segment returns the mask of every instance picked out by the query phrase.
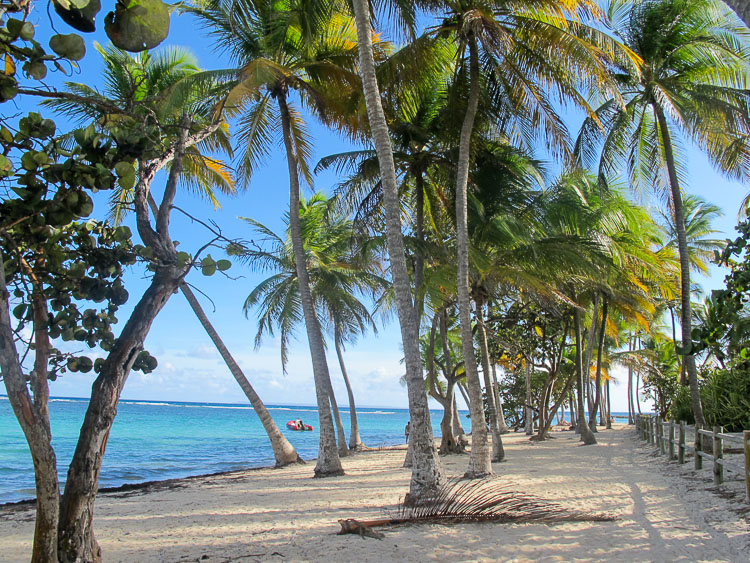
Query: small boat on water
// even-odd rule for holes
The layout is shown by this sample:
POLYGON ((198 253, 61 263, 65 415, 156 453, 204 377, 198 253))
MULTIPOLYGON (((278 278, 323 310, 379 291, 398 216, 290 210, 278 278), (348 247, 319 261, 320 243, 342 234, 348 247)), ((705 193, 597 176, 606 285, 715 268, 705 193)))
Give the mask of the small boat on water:
POLYGON ((290 430, 299 431, 313 431, 313 426, 305 424, 300 420, 291 420, 287 422, 287 426, 290 430))

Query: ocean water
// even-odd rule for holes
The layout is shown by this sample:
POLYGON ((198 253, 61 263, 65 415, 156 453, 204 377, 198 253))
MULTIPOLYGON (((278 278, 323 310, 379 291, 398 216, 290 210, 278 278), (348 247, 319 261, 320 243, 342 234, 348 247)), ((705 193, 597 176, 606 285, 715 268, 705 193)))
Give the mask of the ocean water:
MULTIPOLYGON (((100 487, 104 487, 273 465, 275 461, 267 436, 252 407, 247 404, 221 404, 137 401, 124 400, 119 403, 118 412, 108 442, 100 477, 100 487)), ((0 504, 35 497, 33 467, 27 444, 7 398, 0 395, 0 504)), ((52 398, 50 402, 50 416, 61 487, 74 450, 88 401, 83 399, 52 398)), ((319 437, 317 408, 309 406, 266 405, 275 421, 304 460, 314 459, 317 455, 319 437), (313 432, 296 432, 286 429, 286 422, 298 418, 315 427, 313 432)), ((404 443, 404 428, 409 418, 407 409, 357 408, 361 438, 368 447, 377 447, 404 443)), ((442 410, 431 411, 433 427, 438 433, 442 410)), ((349 409, 341 409, 342 420, 348 437, 349 425, 349 409)), ((470 420, 462 418, 466 432, 470 431, 470 420)))
MULTIPOLYGON (((113 487, 121 485, 273 465, 274 459, 267 436, 253 409, 247 404, 222 404, 123 400, 119 403, 118 412, 109 438, 100 476, 100 487, 113 487)), ((7 398, 0 395, 0 504, 35 497, 33 467, 27 444, 7 398)), ((50 400, 51 424, 61 486, 64 482, 88 402, 84 399, 54 398, 50 400)), ((303 459, 310 460, 317 456, 319 435, 317 408, 310 406, 267 405, 273 418, 303 459), (315 427, 313 432, 296 432, 286 429, 286 422, 298 418, 315 427)), ((408 409, 386 408, 357 408, 361 439, 370 448, 404 443, 404 428, 409 418, 408 409)), ((442 409, 431 410, 433 429, 438 436, 442 409)), ((347 435, 349 430, 349 409, 343 408, 341 413, 347 435)), ((468 433, 472 427, 465 411, 461 411, 463 426, 468 433)), ((624 413, 612 413, 617 418, 624 413)))

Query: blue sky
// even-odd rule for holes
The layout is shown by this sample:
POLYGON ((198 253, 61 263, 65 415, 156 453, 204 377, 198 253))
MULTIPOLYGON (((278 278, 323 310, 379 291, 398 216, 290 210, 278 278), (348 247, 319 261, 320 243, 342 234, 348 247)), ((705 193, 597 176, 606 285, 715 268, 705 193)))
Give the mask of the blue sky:
MULTIPOLYGON (((200 298, 209 317, 260 396, 268 403, 315 404, 315 398, 308 347, 305 339, 292 342, 287 376, 281 372, 278 342, 268 337, 258 351, 254 349, 255 317, 245 318, 241 307, 247 295, 264 275, 236 263, 228 272, 232 279, 218 275, 208 278, 195 271, 189 275, 188 282, 211 299, 200 298)), ((158 369, 149 375, 132 372, 123 392, 123 398, 132 399, 224 402, 245 402, 244 396, 225 366, 182 295, 176 293, 156 319, 146 342, 147 349, 160 360, 158 369)), ((237 216, 253 217, 279 233, 283 228, 281 218, 288 205, 288 179, 282 148, 280 144, 243 192, 232 198, 220 196, 221 209, 214 211, 209 204, 185 192, 179 194, 175 203, 200 219, 216 222, 228 238, 252 239, 251 231, 237 216)), ((358 405, 407 407, 406 389, 398 383, 402 372, 399 325, 393 320, 378 335, 365 338, 346 352, 347 365, 358 405)), ((705 157, 692 150, 689 162, 690 191, 725 209, 725 215, 715 226, 724 233, 717 238, 734 237, 737 209, 748 188, 728 181, 713 172, 705 157)), ((205 69, 221 68, 228 64, 211 51, 208 42, 190 17, 173 15, 170 35, 165 43, 190 48, 205 69)), ((195 250, 212 237, 206 230, 178 213, 173 213, 172 236, 188 251, 195 250)), ((90 394, 92 375, 67 373, 52 384, 52 395, 84 397, 90 394)), ((316 140, 314 159, 350 148, 350 144, 314 123, 311 128, 316 140)), ((95 86, 100 84, 99 57, 89 44, 88 54, 82 64, 83 72, 72 76, 71 80, 95 86)), ((339 403, 346 403, 346 393, 339 372, 335 353, 330 353, 329 365, 339 403)), ((134 271, 129 275, 130 307, 135 303, 146 282, 144 271, 134 271)), ((39 24, 38 39, 50 36, 47 14, 38 8, 32 15, 39 24)), ((613 411, 626 410, 624 383, 613 391, 613 411)), ((722 286, 723 273, 714 268, 711 278, 699 280, 707 290, 722 286)), ((330 174, 316 177, 315 189, 329 191, 337 179, 330 174)), ((98 32, 86 37, 106 44, 106 36, 98 32)), ((96 215, 102 216, 105 202, 103 197, 97 201, 96 215)), ((55 26, 65 34, 65 25, 55 18, 55 26)), ((58 82, 59 76, 50 78, 50 83, 58 82)), ((215 258, 222 257, 220 252, 213 252, 215 258)), ((124 311, 119 316, 124 323, 124 311)))

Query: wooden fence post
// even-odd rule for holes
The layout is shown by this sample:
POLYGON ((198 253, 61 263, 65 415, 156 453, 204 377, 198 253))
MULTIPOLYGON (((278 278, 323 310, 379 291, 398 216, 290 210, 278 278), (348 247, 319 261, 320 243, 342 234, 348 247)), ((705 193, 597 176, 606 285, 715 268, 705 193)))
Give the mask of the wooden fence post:
POLYGON ((650 435, 650 443, 652 444, 656 444, 656 429, 655 418, 653 417, 649 417, 650 435))
POLYGON ((723 432, 723 427, 715 426, 713 428, 712 444, 714 485, 718 485, 724 482, 724 467, 721 461, 723 458, 723 440, 718 434, 723 432))
POLYGON ((675 433, 674 422, 670 419, 669 426, 669 441, 668 448, 669 456, 668 458, 670 461, 675 459, 675 433))
POLYGON ((702 453, 702 436, 700 433, 700 426, 696 421, 695 426, 695 440, 694 444, 695 448, 694 469, 698 470, 702 469, 703 464, 702 453))
POLYGON ((657 417, 657 434, 658 438, 657 443, 661 455, 665 455, 664 431, 664 425, 663 421, 661 417, 657 417))
POLYGON ((686 421, 680 421, 679 426, 679 435, 678 458, 678 462, 681 464, 685 463, 686 427, 686 421))
POLYGON ((746 484, 747 502, 750 502, 750 430, 744 430, 743 435, 744 448, 745 460, 745 478, 746 484))

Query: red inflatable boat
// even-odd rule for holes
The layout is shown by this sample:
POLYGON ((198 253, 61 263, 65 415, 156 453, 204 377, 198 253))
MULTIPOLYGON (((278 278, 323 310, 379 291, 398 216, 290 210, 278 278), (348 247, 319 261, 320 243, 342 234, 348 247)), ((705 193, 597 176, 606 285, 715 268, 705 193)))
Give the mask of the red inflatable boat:
POLYGON ((312 431, 314 426, 304 424, 301 420, 291 420, 287 422, 287 426, 290 430, 301 431, 312 431))

